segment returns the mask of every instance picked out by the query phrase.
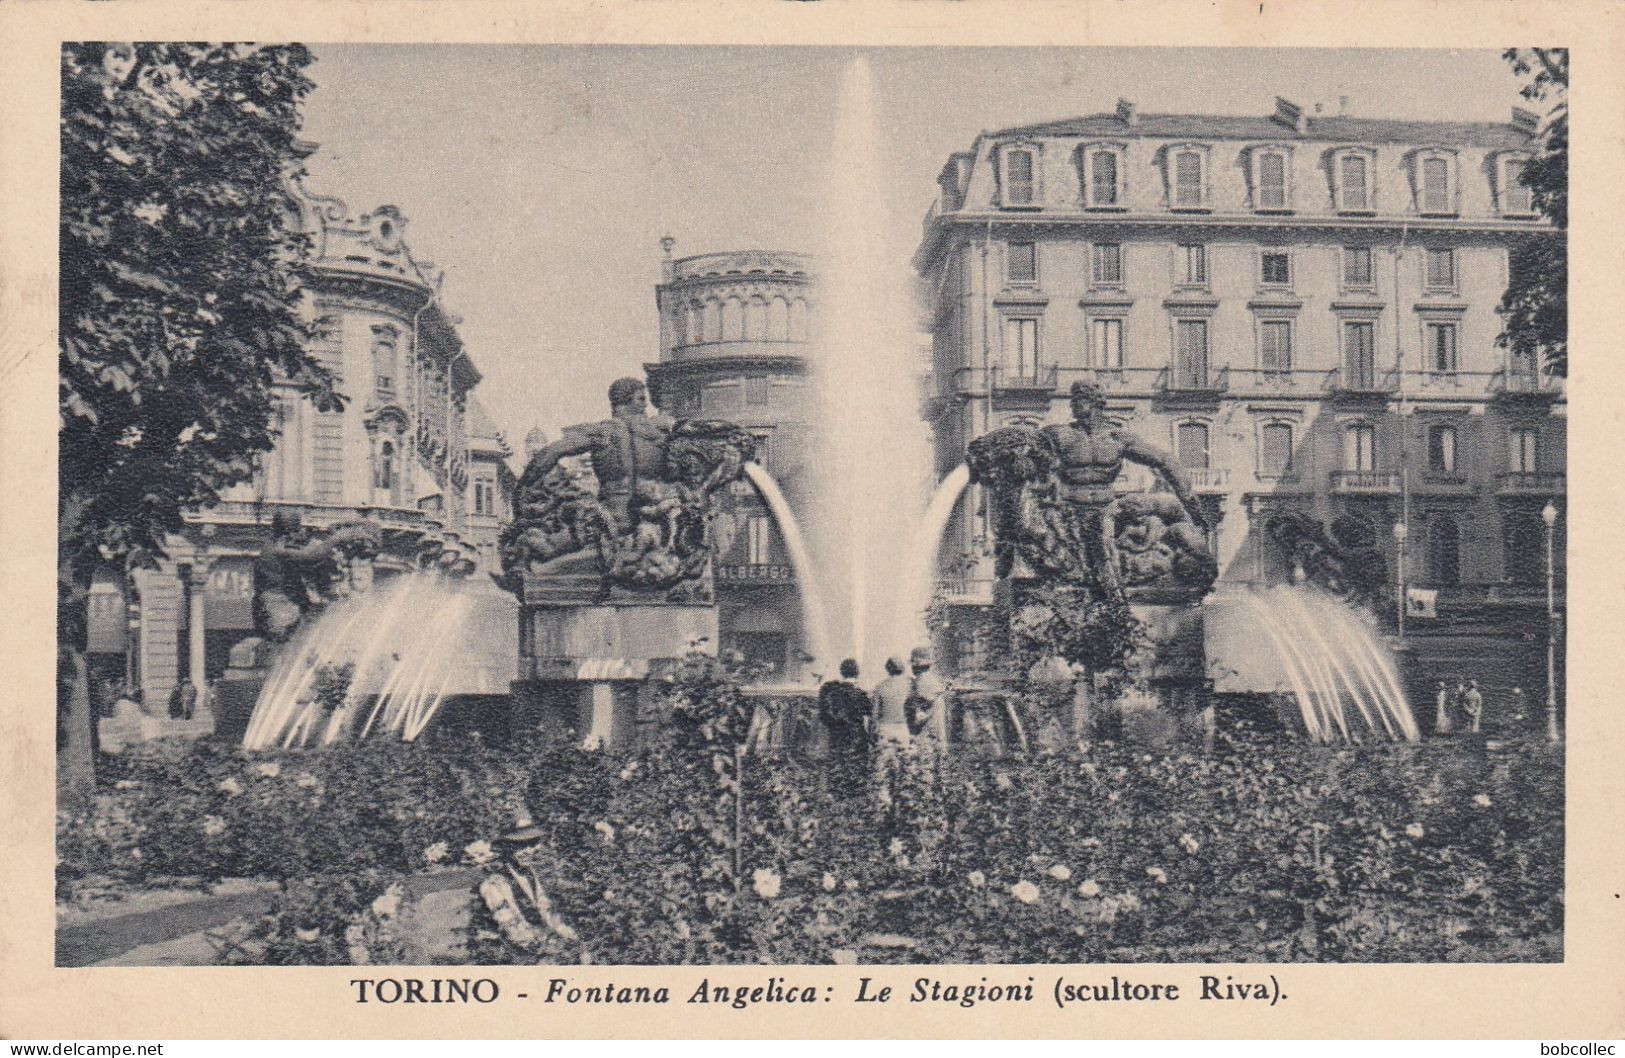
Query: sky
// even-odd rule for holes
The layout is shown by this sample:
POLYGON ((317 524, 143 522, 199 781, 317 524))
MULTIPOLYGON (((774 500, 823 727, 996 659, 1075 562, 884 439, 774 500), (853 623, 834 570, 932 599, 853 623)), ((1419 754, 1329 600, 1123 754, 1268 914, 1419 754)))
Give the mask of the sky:
POLYGON ((969 148, 979 131, 1108 111, 1124 96, 1145 112, 1269 115, 1277 95, 1334 114, 1343 95, 1353 116, 1407 119, 1506 121, 1520 85, 1496 51, 987 48, 679 47, 480 45, 313 45, 315 90, 308 99, 304 135, 320 146, 307 165, 312 192, 344 198, 355 213, 393 203, 408 217, 407 243, 446 271, 443 299, 484 378, 476 393, 517 450, 533 425, 555 438, 561 426, 605 417, 607 384, 659 357, 655 296, 663 235, 676 239, 675 256, 748 248, 813 251, 827 226, 823 206, 841 71, 859 55, 868 55, 884 148, 875 160, 888 193, 874 205, 876 237, 905 271, 948 154, 969 148))

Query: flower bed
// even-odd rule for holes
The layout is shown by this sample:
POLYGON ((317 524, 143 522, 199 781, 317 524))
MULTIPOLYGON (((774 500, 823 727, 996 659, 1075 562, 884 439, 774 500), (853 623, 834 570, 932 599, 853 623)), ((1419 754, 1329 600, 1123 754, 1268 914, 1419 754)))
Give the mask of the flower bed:
POLYGON ((949 760, 877 773, 872 762, 737 756, 713 716, 702 737, 629 757, 523 743, 497 749, 473 740, 412 745, 379 742, 321 752, 253 757, 204 745, 171 756, 126 759, 91 813, 60 821, 59 889, 95 874, 149 887, 179 877, 282 879, 376 871, 383 881, 464 856, 529 814, 540 832, 533 857, 555 913, 576 935, 540 954, 515 950, 488 919, 476 915, 468 955, 477 961, 549 958, 615 963, 900 961, 987 962, 1221 960, 1514 961, 1562 958, 1562 751, 1535 741, 1490 749, 1476 741, 1338 749, 1229 737, 1211 754, 1151 755, 1134 746, 1103 744, 1080 756, 949 760))

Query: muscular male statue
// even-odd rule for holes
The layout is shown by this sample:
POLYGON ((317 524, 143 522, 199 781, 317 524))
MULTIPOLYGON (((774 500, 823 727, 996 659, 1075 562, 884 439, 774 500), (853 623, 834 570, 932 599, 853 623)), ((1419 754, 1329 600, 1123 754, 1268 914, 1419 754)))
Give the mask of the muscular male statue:
POLYGON ((1170 456, 1126 430, 1112 426, 1104 417, 1105 401, 1099 387, 1083 381, 1073 383, 1069 396, 1074 421, 1064 424, 1052 424, 1041 428, 1060 456, 1060 500, 1100 508, 1114 500, 1112 485, 1121 473, 1125 460, 1151 468, 1166 482, 1191 522, 1201 529, 1207 529, 1207 518, 1176 462, 1170 456))
POLYGON ((659 484, 664 478, 665 446, 674 424, 667 416, 648 417, 647 391, 642 381, 634 378, 621 378, 612 383, 608 392, 612 417, 600 422, 566 427, 560 439, 538 452, 526 467, 521 483, 522 487, 538 483, 564 457, 589 454, 599 485, 598 502, 617 521, 616 530, 623 533, 635 525, 637 511, 632 507, 641 483, 659 484))

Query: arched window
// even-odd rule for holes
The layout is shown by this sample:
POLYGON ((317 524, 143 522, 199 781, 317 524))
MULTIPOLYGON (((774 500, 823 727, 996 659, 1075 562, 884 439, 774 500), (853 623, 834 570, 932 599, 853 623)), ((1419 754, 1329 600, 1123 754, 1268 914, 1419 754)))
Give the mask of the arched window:
POLYGON ((704 340, 704 313, 703 306, 698 300, 690 303, 687 309, 687 323, 685 340, 686 344, 696 344, 704 340))
POLYGON ((737 341, 743 338, 743 318, 742 303, 738 298, 730 297, 724 301, 722 309, 722 341, 737 341))
POLYGON ((789 304, 783 297, 775 297, 769 305, 767 340, 779 342, 788 341, 790 336, 790 324, 789 319, 790 313, 789 304))
POLYGON ((1428 524, 1428 573, 1434 583, 1446 586, 1454 586, 1460 583, 1459 538, 1459 528, 1454 518, 1446 514, 1437 514, 1430 517, 1428 524))
POLYGON ((395 390, 396 364, 396 345, 397 337, 394 328, 386 326, 373 327, 373 338, 372 355, 376 392, 382 395, 392 395, 395 390))
POLYGON ((708 342, 720 341, 722 336, 721 309, 720 302, 715 299, 705 301, 704 310, 704 340, 708 342))
POLYGON ((393 496, 396 480, 396 454, 394 441, 386 440, 379 445, 377 462, 375 468, 375 487, 393 496))
POLYGON ((806 299, 798 298, 790 304, 789 325, 790 340, 796 342, 805 342, 809 340, 809 311, 806 299))
POLYGON ((767 336, 767 302, 760 297, 752 297, 745 305, 744 335, 745 339, 751 341, 765 341, 767 336))
POLYGON ((1260 432, 1260 475, 1268 477, 1284 477, 1290 473, 1293 450, 1293 426, 1287 423, 1265 423, 1260 432))
POLYGON ((1209 429, 1206 424, 1199 422, 1186 422, 1178 425, 1176 436, 1178 463, 1183 467, 1189 469, 1206 469, 1210 466, 1209 429))

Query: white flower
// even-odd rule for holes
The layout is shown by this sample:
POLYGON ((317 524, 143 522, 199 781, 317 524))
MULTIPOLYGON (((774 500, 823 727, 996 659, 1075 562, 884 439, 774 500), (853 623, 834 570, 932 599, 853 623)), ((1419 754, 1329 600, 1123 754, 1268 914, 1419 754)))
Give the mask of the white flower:
POLYGON ((1079 885, 1078 890, 1079 895, 1083 897, 1090 898, 1098 897, 1101 893, 1101 888, 1097 882, 1092 878, 1086 880, 1079 885))
POLYGON ((833 874, 827 872, 822 876, 821 885, 826 892, 833 891, 837 888, 838 881, 833 874))
POLYGON ((1049 869, 1049 875, 1056 880, 1061 882, 1065 882, 1070 880, 1072 873, 1069 868, 1061 864, 1056 864, 1049 869))
POLYGON ((371 909, 374 915, 380 918, 387 918, 392 917, 398 912, 403 895, 403 891, 399 885, 391 885, 386 891, 372 902, 371 909))
POLYGON ((894 857, 901 856, 904 851, 904 844, 900 838, 893 838, 890 843, 889 848, 889 853, 894 857))
POLYGON ((1193 837, 1188 834, 1182 834, 1179 840, 1179 845, 1188 853, 1193 855, 1200 849, 1200 843, 1193 837))
POLYGON ((126 779, 121 779, 114 784, 115 788, 121 790, 128 790, 137 788, 140 784, 134 780, 126 779))
POLYGON ((1410 837, 1414 839, 1421 839, 1425 833, 1423 826, 1419 823, 1412 823, 1405 828, 1405 833, 1410 837))
POLYGON ((315 943, 320 937, 320 928, 312 928, 308 929, 296 928, 295 933, 298 940, 305 943, 315 943))
POLYGON ((139 859, 143 857, 142 849, 138 848, 133 848, 130 852, 130 857, 134 859, 139 859))
POLYGON ((1480 808, 1488 808, 1492 804, 1491 799, 1486 795, 1481 793, 1473 796, 1473 803, 1480 808))
POLYGON ((849 892, 859 888, 859 882, 855 879, 848 879, 845 883, 845 887, 849 892))
POLYGON ((220 782, 217 787, 218 790, 225 793, 229 796, 235 796, 241 793, 243 788, 235 777, 228 777, 220 782))
POLYGON ((580 743, 578 748, 583 752, 595 752, 603 748, 604 742, 602 736, 594 734, 585 737, 580 743))
POLYGON ((345 938, 347 944, 354 945, 361 945, 365 939, 365 928, 361 923, 357 922, 348 926, 345 932, 345 938))
POLYGON ((753 873, 752 877, 754 890, 761 898, 770 900, 776 898, 780 892, 782 881, 781 877, 771 869, 763 868, 758 868, 753 873))
POLYGON ((370 955, 364 947, 359 945, 354 945, 349 948, 350 961, 354 965, 365 965, 370 964, 370 955))
POLYGON ((638 768, 638 762, 634 760, 627 763, 618 774, 621 781, 628 781, 634 776, 638 768))
POLYGON ((1136 895, 1132 893, 1126 893, 1119 897, 1117 906, 1121 909, 1127 911, 1133 911, 1139 909, 1140 903, 1136 895))
POLYGON ((1167 876, 1165 872, 1162 868, 1156 866, 1146 867, 1146 874, 1158 884, 1164 884, 1167 880, 1167 876))
POLYGON ((616 833, 613 826, 604 821, 598 821, 593 824, 594 830, 601 834, 606 843, 614 843, 616 833))
POLYGON ((985 875, 981 870, 971 871, 968 877, 969 884, 974 888, 980 888, 985 885, 986 881, 985 875))
POLYGON ((280 764, 274 761, 261 763, 256 767, 256 771, 260 776, 268 778, 277 778, 280 774, 280 764))
POLYGON ((205 817, 202 826, 202 830, 205 836, 213 837, 223 834, 227 828, 225 821, 218 816, 210 815, 205 817))
POLYGON ((463 851, 464 857, 475 865, 484 865, 495 859, 495 854, 489 842, 482 840, 468 844, 463 851))
POLYGON ((1023 879, 1010 887, 1010 894, 1022 903, 1031 904, 1038 899, 1039 891, 1034 884, 1023 879))
POLYGON ((438 863, 444 860, 449 853, 449 845, 443 841, 438 841, 425 848, 422 853, 425 861, 430 864, 438 863))
POLYGON ((299 775, 295 780, 295 785, 301 788, 312 788, 318 785, 317 777, 307 772, 299 775))
POLYGON ((1009 790, 1013 788, 1014 783, 1010 776, 1006 773, 1000 772, 995 775, 995 784, 998 789, 1003 790, 1009 790))
POLYGON ((1101 840, 1095 837, 1092 836, 1083 838, 1080 842, 1080 847, 1088 849, 1100 848, 1102 844, 1101 840))

